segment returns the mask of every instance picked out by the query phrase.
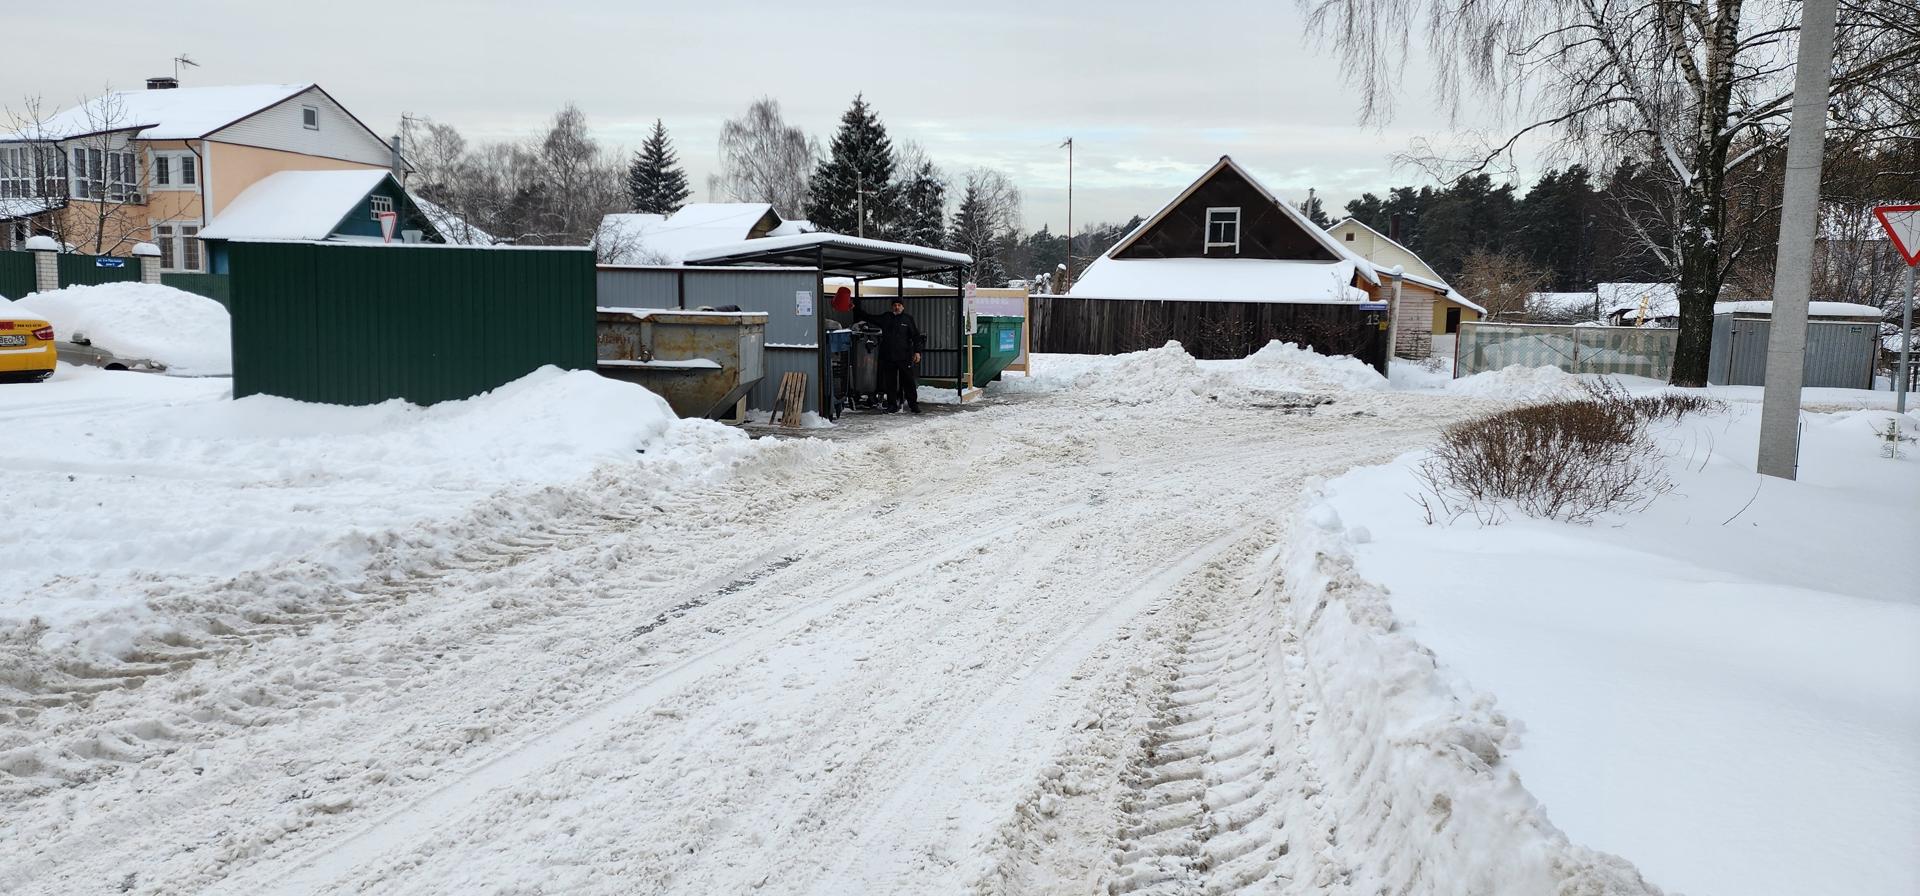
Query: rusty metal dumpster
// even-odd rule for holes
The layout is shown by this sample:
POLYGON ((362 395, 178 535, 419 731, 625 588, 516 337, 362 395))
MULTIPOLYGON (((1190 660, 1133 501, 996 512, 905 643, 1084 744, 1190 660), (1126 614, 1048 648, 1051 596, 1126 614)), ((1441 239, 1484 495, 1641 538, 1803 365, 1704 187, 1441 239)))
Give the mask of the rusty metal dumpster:
POLYGON ((709 418, 724 415, 763 378, 765 370, 764 347, 768 315, 764 312, 695 311, 604 307, 597 310, 597 370, 604 376, 638 384, 661 396, 682 418, 709 418))

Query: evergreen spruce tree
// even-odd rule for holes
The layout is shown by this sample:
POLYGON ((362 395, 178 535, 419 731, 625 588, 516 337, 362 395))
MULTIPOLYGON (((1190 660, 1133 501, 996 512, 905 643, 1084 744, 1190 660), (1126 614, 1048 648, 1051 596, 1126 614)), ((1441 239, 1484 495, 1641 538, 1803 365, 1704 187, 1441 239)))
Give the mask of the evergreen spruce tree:
POLYGON ((895 182, 893 146, 883 124, 859 94, 841 119, 841 127, 832 140, 829 157, 821 162, 810 182, 806 210, 809 220, 822 230, 885 239, 894 237, 902 218, 900 185, 895 182))
POLYGON ((889 238, 916 245, 939 246, 946 237, 945 217, 946 185, 944 179, 932 163, 923 161, 918 169, 906 175, 900 186, 900 217, 889 238))
POLYGON ((670 215, 684 205, 691 194, 685 172, 679 165, 663 123, 658 118, 649 136, 630 164, 627 179, 632 208, 636 212, 670 215))
POLYGON ((1315 190, 1309 189, 1309 198, 1298 204, 1298 208, 1314 225, 1323 229, 1330 226, 1334 223, 1325 211, 1322 200, 1317 197, 1315 190))

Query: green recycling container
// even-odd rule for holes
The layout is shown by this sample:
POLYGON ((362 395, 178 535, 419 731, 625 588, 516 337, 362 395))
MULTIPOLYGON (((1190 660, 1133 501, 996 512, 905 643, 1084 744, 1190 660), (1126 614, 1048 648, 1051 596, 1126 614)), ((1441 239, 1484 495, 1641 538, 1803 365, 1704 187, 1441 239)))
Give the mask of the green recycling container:
POLYGON ((977 331, 973 334, 971 343, 974 385, 981 386, 998 379, 1007 366, 1019 358, 1022 347, 1022 330, 1025 321, 1023 317, 998 315, 977 315, 977 331))

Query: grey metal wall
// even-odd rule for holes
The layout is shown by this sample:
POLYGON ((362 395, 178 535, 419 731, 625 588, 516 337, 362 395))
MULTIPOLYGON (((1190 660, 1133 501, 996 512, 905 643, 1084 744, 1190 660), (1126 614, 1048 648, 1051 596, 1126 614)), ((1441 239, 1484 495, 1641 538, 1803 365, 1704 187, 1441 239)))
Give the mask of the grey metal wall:
POLYGON ((678 308, 677 276, 672 270, 623 268, 619 269, 598 268, 596 272, 596 304, 602 307, 633 308, 678 308))
POLYGON ((820 413, 818 388, 814 388, 818 379, 818 354, 815 350, 768 347, 765 352, 765 375, 748 396, 748 408, 758 410, 771 410, 777 406, 779 383, 787 372, 798 372, 806 374, 809 387, 806 393, 805 410, 820 413))
MULTIPOLYGON (((1871 388, 1879 326, 1868 322, 1808 321, 1803 385, 1813 387, 1871 388)), ((1708 382, 1723 385, 1764 385, 1767 342, 1770 336, 1770 319, 1715 315, 1708 382)))

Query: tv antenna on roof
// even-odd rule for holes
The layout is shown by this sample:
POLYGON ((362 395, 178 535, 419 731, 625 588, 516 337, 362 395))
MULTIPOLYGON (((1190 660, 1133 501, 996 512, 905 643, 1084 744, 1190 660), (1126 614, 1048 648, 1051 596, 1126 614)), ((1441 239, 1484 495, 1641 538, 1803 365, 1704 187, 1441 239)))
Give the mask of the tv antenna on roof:
POLYGON ((200 64, 191 59, 186 53, 183 53, 173 58, 174 68, 174 76, 177 83, 182 65, 190 67, 199 67, 200 64))

